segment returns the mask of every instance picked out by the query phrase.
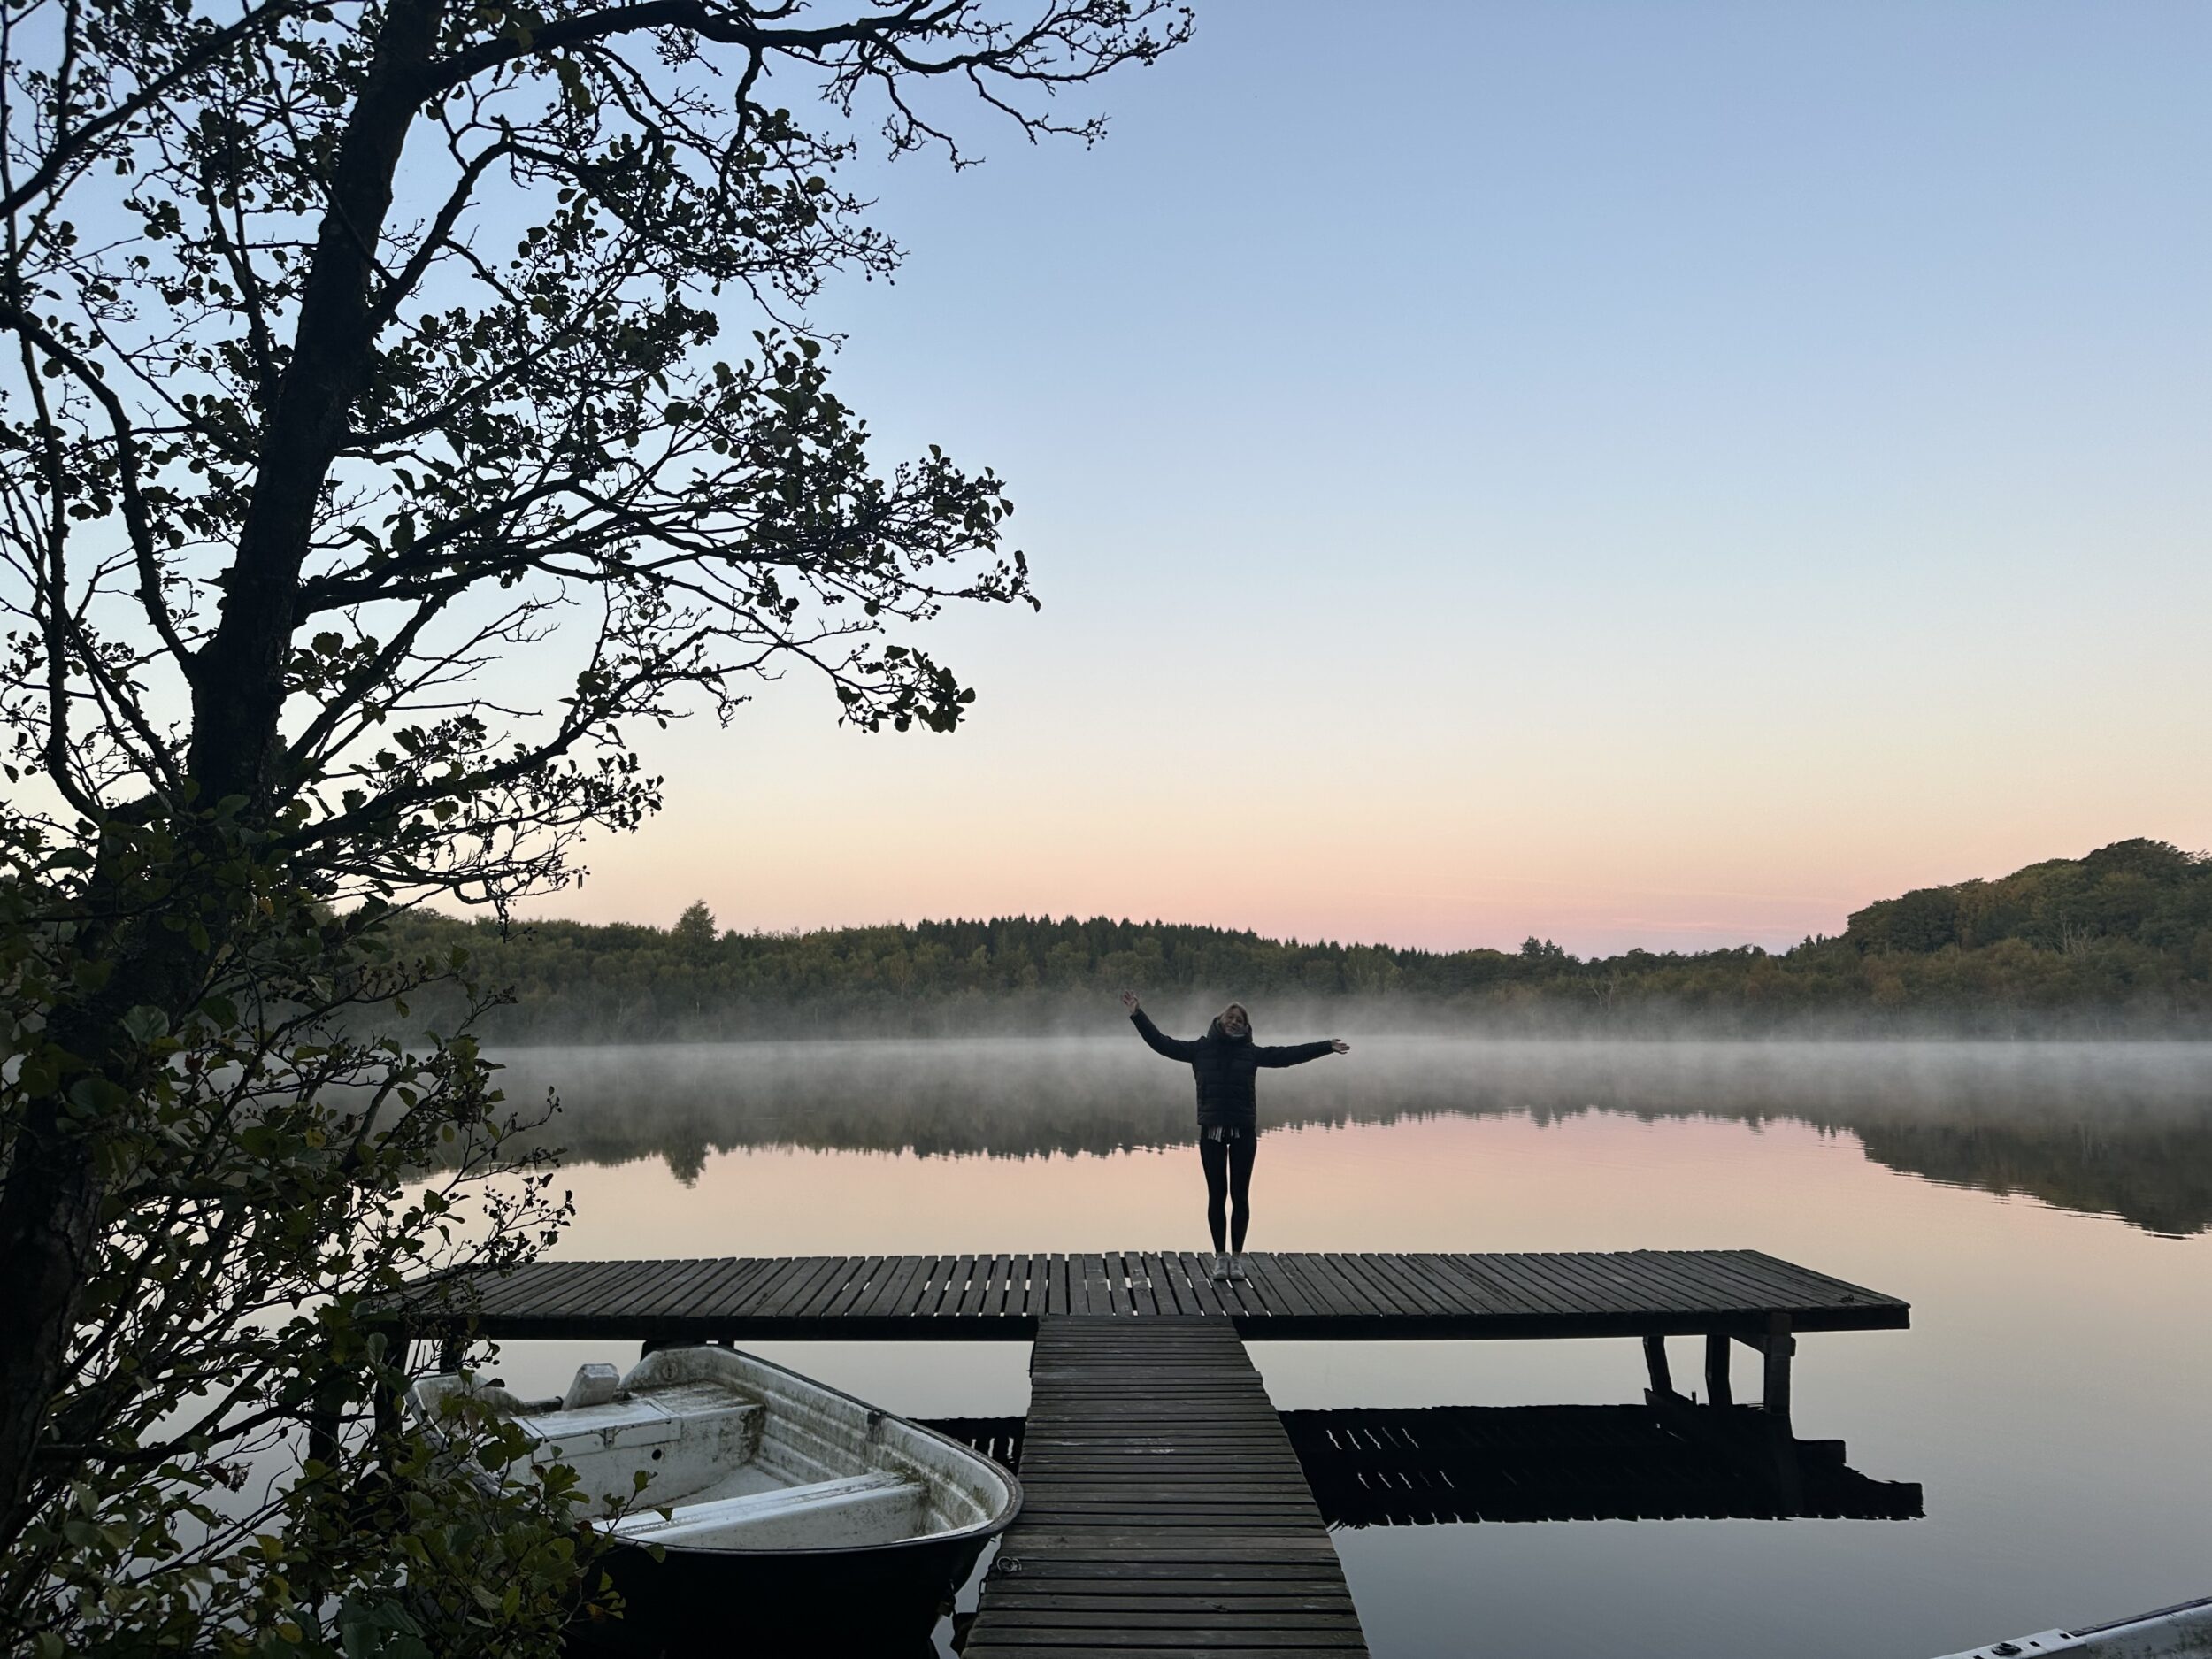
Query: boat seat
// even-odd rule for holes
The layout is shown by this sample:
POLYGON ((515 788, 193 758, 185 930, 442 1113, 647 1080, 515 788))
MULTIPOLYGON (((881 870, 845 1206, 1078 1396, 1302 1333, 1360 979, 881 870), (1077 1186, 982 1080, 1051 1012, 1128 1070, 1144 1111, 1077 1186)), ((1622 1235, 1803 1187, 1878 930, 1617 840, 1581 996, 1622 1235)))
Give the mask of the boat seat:
POLYGON ((919 1533, 926 1525, 927 1492, 923 1483, 885 1472, 874 1472, 673 1508, 668 1517, 651 1509, 627 1514, 606 1529, 616 1538, 641 1544, 759 1549, 831 1548, 888 1542, 919 1533))

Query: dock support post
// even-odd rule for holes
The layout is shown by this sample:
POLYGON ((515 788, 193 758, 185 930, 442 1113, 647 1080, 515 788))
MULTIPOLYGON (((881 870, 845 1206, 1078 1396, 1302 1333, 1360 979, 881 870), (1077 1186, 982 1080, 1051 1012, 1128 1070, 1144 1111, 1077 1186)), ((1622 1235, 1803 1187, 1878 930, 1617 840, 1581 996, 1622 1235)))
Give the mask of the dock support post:
POLYGON ((1763 1409, 1786 1422, 1791 1415, 1791 1361, 1795 1347, 1789 1315, 1781 1311, 1770 1315, 1763 1345, 1764 1366, 1763 1409))
POLYGON ((1674 1394, 1663 1335, 1646 1334, 1642 1340, 1652 1392, 1662 1396, 1671 1395, 1674 1394))
POLYGON ((1709 1333, 1705 1338, 1705 1384, 1709 1404, 1723 1407, 1733 1405, 1730 1371, 1731 1338, 1723 1333, 1709 1333))

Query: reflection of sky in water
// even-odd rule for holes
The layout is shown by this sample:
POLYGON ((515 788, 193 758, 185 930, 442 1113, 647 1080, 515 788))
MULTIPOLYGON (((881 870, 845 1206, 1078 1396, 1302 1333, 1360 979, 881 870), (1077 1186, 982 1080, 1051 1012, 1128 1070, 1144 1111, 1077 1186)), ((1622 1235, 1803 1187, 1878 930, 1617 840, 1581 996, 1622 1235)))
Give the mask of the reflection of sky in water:
MULTIPOLYGON (((1370 1529, 1338 1541, 1377 1655, 1491 1654, 1535 1659, 1640 1655, 1927 1655, 2035 1629, 2112 1617, 2212 1590, 2211 1236, 2162 1238, 2122 1220, 1895 1173, 1862 1149, 1909 1127, 1940 1148, 1980 1144, 1990 1165, 2106 1194, 2125 1188, 2127 1151, 2186 1159, 2203 1144, 2203 1050, 2121 1063, 2124 1087, 2101 1101, 2082 1092, 2086 1056, 2012 1051, 1950 1095, 1891 1078, 1854 1089, 1825 1072, 1778 1092, 1769 1064, 1764 1118, 1633 1116, 1633 1079, 1583 1075, 1570 1091, 1609 1108, 1540 1118, 1564 1102, 1525 1099, 1521 1109, 1368 1122, 1370 1099, 1347 1100, 1360 1057, 1263 1083, 1263 1110, 1310 1122, 1265 1137, 1255 1178, 1256 1248, 1349 1249, 1586 1249, 1754 1247, 1911 1300, 1913 1330, 1806 1337, 1796 1370, 1798 1433, 1847 1441, 1851 1463, 1870 1476, 1924 1482, 1928 1516, 1916 1522, 1623 1522, 1370 1529)), ((721 1113, 687 1187, 659 1156, 570 1170, 580 1216, 560 1254, 577 1256, 1194 1247, 1203 1240, 1196 1159, 1187 1147, 1017 1158, 808 1148, 789 1114, 820 1106, 816 1137, 835 1146, 896 1119, 885 1077, 864 1110, 840 1089, 786 1094, 774 1145, 748 1147, 749 1110, 721 1113)), ((1643 1380, 1632 1342, 1253 1345, 1280 1407, 1634 1401, 1643 1380)), ((1018 1412, 1026 1393, 1019 1345, 776 1344, 774 1353, 892 1408, 926 1416, 1018 1412)), ((621 1096, 643 1135, 712 1105, 704 1079, 656 1096, 651 1068, 630 1070, 621 1096)), ((1164 1064, 1117 1079, 1148 1095, 1185 1116, 1187 1083, 1164 1064)), ((565 1375, 589 1344, 510 1353, 511 1376, 565 1375)), ((1647 1110, 1686 1111, 1679 1093, 1702 1060, 1678 1054, 1647 1110)), ((1009 1064, 980 1094, 979 1115, 995 1118, 1000 1082, 1037 1083, 1033 1069, 1009 1064)), ((620 1110, 584 1076, 564 1088, 580 1113, 620 1110)), ((1042 1117, 1091 1110, 1042 1096, 1042 1117)), ((1755 1110, 1724 1090, 1716 1112, 1755 1110)), ((1678 1342, 1677 1378, 1697 1370, 1678 1342)))

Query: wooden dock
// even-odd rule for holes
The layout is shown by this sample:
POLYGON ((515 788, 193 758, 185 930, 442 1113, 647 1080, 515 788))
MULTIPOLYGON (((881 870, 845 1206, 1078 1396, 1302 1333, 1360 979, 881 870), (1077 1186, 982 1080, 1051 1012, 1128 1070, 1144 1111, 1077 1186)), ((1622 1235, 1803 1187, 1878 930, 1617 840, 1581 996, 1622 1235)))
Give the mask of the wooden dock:
POLYGON ((1222 1319, 1046 1316, 1032 1352, 1032 1397, 1021 1453, 1024 1511, 1000 1547, 962 1652, 983 1659, 1069 1659, 1230 1650, 1248 1659, 1271 1653, 1364 1655, 1364 1640, 1334 1550, 1284 1427, 1233 1329, 1222 1319))
POLYGON ((535 1263, 490 1282, 418 1291, 408 1317, 418 1332, 456 1324, 497 1340, 605 1338, 658 1342, 739 1340, 1031 1340, 1048 1316, 1226 1319, 1245 1339, 1502 1339, 1720 1334, 1763 1342, 1779 1317, 1792 1332, 1899 1328, 1909 1323, 1906 1302, 1751 1250, 1497 1254, 1252 1253, 1244 1283, 1210 1280, 1202 1256, 1186 1252, 839 1256, 535 1263))
MULTIPOLYGON (((1296 1451, 1241 1345, 1250 1340, 1640 1338, 1655 1405, 1687 1404, 1670 1372, 1668 1337, 1702 1337, 1704 1398, 1731 1407, 1730 1353, 1743 1343, 1761 1356, 1768 1442, 1788 1441, 1791 1363, 1798 1333, 1903 1328, 1910 1320, 1905 1302, 1750 1250, 1560 1254, 1254 1253, 1244 1282, 1212 1281, 1202 1256, 1176 1251, 825 1256, 534 1263, 491 1281, 419 1283, 385 1313, 403 1337, 442 1339, 456 1358, 466 1340, 607 1340, 658 1345, 777 1340, 1031 1340, 1033 1394, 1019 1453, 1026 1505, 1002 1544, 964 1649, 982 1659, 1041 1659, 1233 1653, 1240 1659, 1304 1659, 1366 1651, 1337 1556, 1296 1451)), ((1803 1512, 1787 1481, 1777 1513, 1803 1512)))

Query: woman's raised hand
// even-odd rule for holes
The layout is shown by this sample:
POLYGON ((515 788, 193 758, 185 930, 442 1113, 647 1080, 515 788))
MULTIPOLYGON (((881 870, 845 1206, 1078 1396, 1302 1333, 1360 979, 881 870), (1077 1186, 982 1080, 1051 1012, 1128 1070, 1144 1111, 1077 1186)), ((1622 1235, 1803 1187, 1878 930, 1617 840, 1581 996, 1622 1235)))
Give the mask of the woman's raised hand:
POLYGON ((1120 1000, 1125 1010, 1131 1014, 1134 1014, 1139 1009, 1139 999, 1137 994, 1131 990, 1125 989, 1120 995, 1120 1000))
POLYGON ((1350 1052, 1348 1043, 1340 1039, 1331 1039, 1330 1045, 1333 1052, 1340 1055, 1350 1052))

